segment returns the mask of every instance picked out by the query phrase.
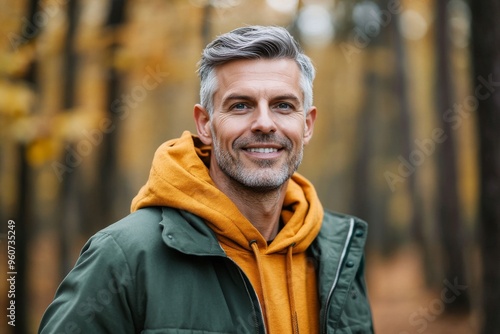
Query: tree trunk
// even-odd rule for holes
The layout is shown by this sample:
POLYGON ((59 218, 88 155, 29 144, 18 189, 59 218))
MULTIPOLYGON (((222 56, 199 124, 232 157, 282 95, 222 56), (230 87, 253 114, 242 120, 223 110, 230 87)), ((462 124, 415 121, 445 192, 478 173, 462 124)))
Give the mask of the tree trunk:
MULTIPOLYGON (((97 171, 97 176, 92 187, 87 187, 86 198, 90 208, 85 214, 89 223, 85 223, 81 228, 87 235, 91 235, 104 226, 118 219, 120 215, 116 214, 115 205, 115 200, 117 197, 117 192, 121 192, 119 180, 119 168, 117 160, 120 118, 120 114, 113 110, 115 102, 119 100, 121 91, 121 77, 119 71, 112 65, 108 68, 102 69, 107 71, 107 108, 105 117, 112 125, 112 130, 101 134, 103 139, 99 144, 99 158, 96 165, 97 171)), ((105 23, 107 32, 113 35, 113 41, 106 51, 109 55, 110 59, 114 58, 119 46, 118 35, 117 31, 124 22, 126 4, 127 0, 111 0, 110 9, 105 23)))
MULTIPOLYGON (((396 15, 390 25, 392 37, 394 41, 394 46, 396 54, 396 91, 399 103, 400 114, 401 142, 403 157, 409 157, 412 150, 412 144, 415 138, 412 125, 415 121, 414 114, 408 93, 407 60, 407 54, 403 38, 400 32, 400 17, 396 15)), ((436 279, 436 273, 428 241, 425 236, 425 229, 422 211, 422 201, 417 181, 418 171, 416 170, 408 176, 408 187, 412 208, 412 215, 409 220, 410 226, 410 233, 414 241, 421 250, 426 282, 430 287, 436 279)))
POLYGON ((495 0, 484 0, 480 1, 470 1, 472 16, 472 59, 474 71, 473 85, 478 103, 478 122, 480 173, 480 205, 479 243, 482 254, 482 308, 484 319, 481 333, 486 334, 497 332, 500 327, 500 318, 498 314, 500 307, 500 271, 498 267, 500 260, 500 119, 500 29, 497 21, 500 14, 500 3, 495 0))
MULTIPOLYGON (((458 185, 455 144, 453 124, 445 120, 444 115, 455 103, 451 64, 449 41, 447 10, 448 0, 437 0, 436 5, 436 27, 437 77, 436 87, 437 109, 440 129, 444 132, 442 138, 447 138, 437 147, 438 169, 437 191, 438 197, 438 233, 442 248, 442 254, 444 274, 444 279, 451 281, 457 280, 461 284, 467 281, 463 250, 465 246, 458 194, 458 185)), ((452 312, 470 312, 470 300, 468 292, 465 291, 458 296, 454 302, 446 304, 446 310, 452 312)))
POLYGON ((32 187, 30 187, 30 168, 26 159, 27 149, 25 144, 19 144, 19 166, 18 187, 19 195, 17 212, 15 222, 15 266, 14 270, 8 270, 15 273, 15 280, 16 287, 15 296, 15 327, 13 327, 13 333, 20 334, 24 334, 28 333, 28 298, 27 300, 28 282, 27 275, 28 273, 27 258, 29 238, 28 234, 30 230, 29 228, 31 217, 31 204, 30 197, 32 187))
MULTIPOLYGON (((81 192, 77 191, 78 185, 78 177, 77 179, 78 165, 69 173, 67 173, 61 181, 60 203, 59 232, 59 250, 61 258, 60 274, 63 278, 73 266, 73 262, 71 248, 74 243, 75 235, 78 224, 80 200, 76 197, 81 192)), ((65 41, 64 55, 64 85, 61 90, 62 94, 62 101, 64 110, 70 110, 74 105, 76 68, 77 58, 73 47, 77 23, 77 11, 78 7, 77 0, 69 0, 67 4, 67 16, 68 24, 65 41)), ((72 143, 67 143, 65 153, 64 161, 70 161, 75 159, 74 154, 77 146, 72 143)))
MULTIPOLYGON (((17 201, 18 205, 16 214, 15 237, 15 270, 10 271, 16 272, 15 311, 15 327, 13 327, 13 333, 20 334, 25 334, 29 332, 29 318, 28 313, 29 307, 27 293, 29 291, 27 275, 29 274, 28 265, 28 247, 30 240, 30 231, 32 231, 32 227, 30 223, 32 219, 32 186, 30 181, 31 173, 31 169, 27 160, 27 145, 24 143, 20 143, 18 153, 19 158, 18 191, 19 196, 17 201)), ((23 79, 34 88, 36 84, 36 62, 34 61, 23 79)), ((38 0, 32 0, 29 2, 28 13, 29 22, 34 22, 34 18, 39 10, 38 0)), ((26 32, 28 31, 30 36, 22 36, 27 39, 25 43, 32 43, 39 33, 39 28, 35 31, 30 31, 28 26, 24 26, 21 31, 26 32)))

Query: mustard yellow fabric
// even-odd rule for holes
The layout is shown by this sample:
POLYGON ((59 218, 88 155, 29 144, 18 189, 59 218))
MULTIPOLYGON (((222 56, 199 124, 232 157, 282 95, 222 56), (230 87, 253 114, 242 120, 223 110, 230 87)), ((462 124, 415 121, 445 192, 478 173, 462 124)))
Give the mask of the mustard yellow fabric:
POLYGON ((140 190, 132 202, 131 211, 150 206, 166 206, 188 211, 202 218, 216 234, 220 244, 226 253, 245 273, 255 289, 265 316, 265 320, 269 333, 295 333, 293 326, 297 324, 301 333, 319 333, 319 304, 318 300, 316 271, 313 263, 309 263, 306 251, 319 232, 324 212, 313 186, 303 177, 297 173, 293 175, 288 185, 281 215, 283 226, 274 240, 268 243, 254 226, 240 212, 233 202, 223 193, 216 188, 210 176, 208 167, 210 159, 211 147, 205 145, 194 135, 187 131, 179 138, 168 141, 161 145, 155 154, 148 181, 140 190))

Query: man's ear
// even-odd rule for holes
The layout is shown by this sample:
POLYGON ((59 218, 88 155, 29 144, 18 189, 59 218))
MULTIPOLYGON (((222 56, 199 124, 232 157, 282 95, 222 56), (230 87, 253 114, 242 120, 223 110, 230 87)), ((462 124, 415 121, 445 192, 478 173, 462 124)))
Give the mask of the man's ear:
POLYGON ((314 107, 311 107, 306 115, 305 125, 304 138, 304 144, 308 144, 312 137, 314 128, 314 124, 316 119, 317 111, 316 107, 312 106, 314 107))
POLYGON ((194 107, 194 118, 197 130, 198 135, 202 142, 207 145, 212 145, 212 140, 210 124, 210 116, 207 110, 200 104, 196 104, 194 107))

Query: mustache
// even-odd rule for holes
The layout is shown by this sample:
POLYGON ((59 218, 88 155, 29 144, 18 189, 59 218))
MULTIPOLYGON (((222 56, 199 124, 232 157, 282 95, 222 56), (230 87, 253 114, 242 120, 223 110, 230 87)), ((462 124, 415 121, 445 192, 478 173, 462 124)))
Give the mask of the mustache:
POLYGON ((275 144, 280 146, 287 150, 291 150, 293 146, 290 140, 286 137, 277 135, 278 134, 272 133, 267 134, 261 133, 256 133, 251 136, 247 137, 241 137, 236 139, 233 143, 233 149, 240 149, 245 147, 251 144, 259 143, 268 144, 275 144))

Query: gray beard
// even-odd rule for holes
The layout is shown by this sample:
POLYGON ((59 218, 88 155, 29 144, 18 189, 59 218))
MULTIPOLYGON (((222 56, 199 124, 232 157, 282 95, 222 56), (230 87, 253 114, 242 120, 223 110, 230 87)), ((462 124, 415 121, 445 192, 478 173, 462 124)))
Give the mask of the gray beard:
MULTIPOLYGON (((303 146, 297 155, 289 157, 286 163, 282 165, 276 170, 270 170, 277 162, 270 160, 260 160, 256 163, 263 169, 257 170, 246 170, 244 165, 226 151, 221 150, 219 142, 213 134, 213 153, 220 168, 229 178, 247 188, 257 191, 265 191, 277 189, 283 185, 293 174, 298 169, 303 157, 303 146)), ((258 137, 253 137, 251 141, 247 139, 238 139, 233 144, 233 148, 239 155, 240 149, 250 142, 254 143, 257 142, 264 143, 269 142, 278 143, 283 146, 284 150, 290 152, 292 149, 292 143, 286 138, 278 138, 273 134, 271 135, 255 135, 258 137)))

